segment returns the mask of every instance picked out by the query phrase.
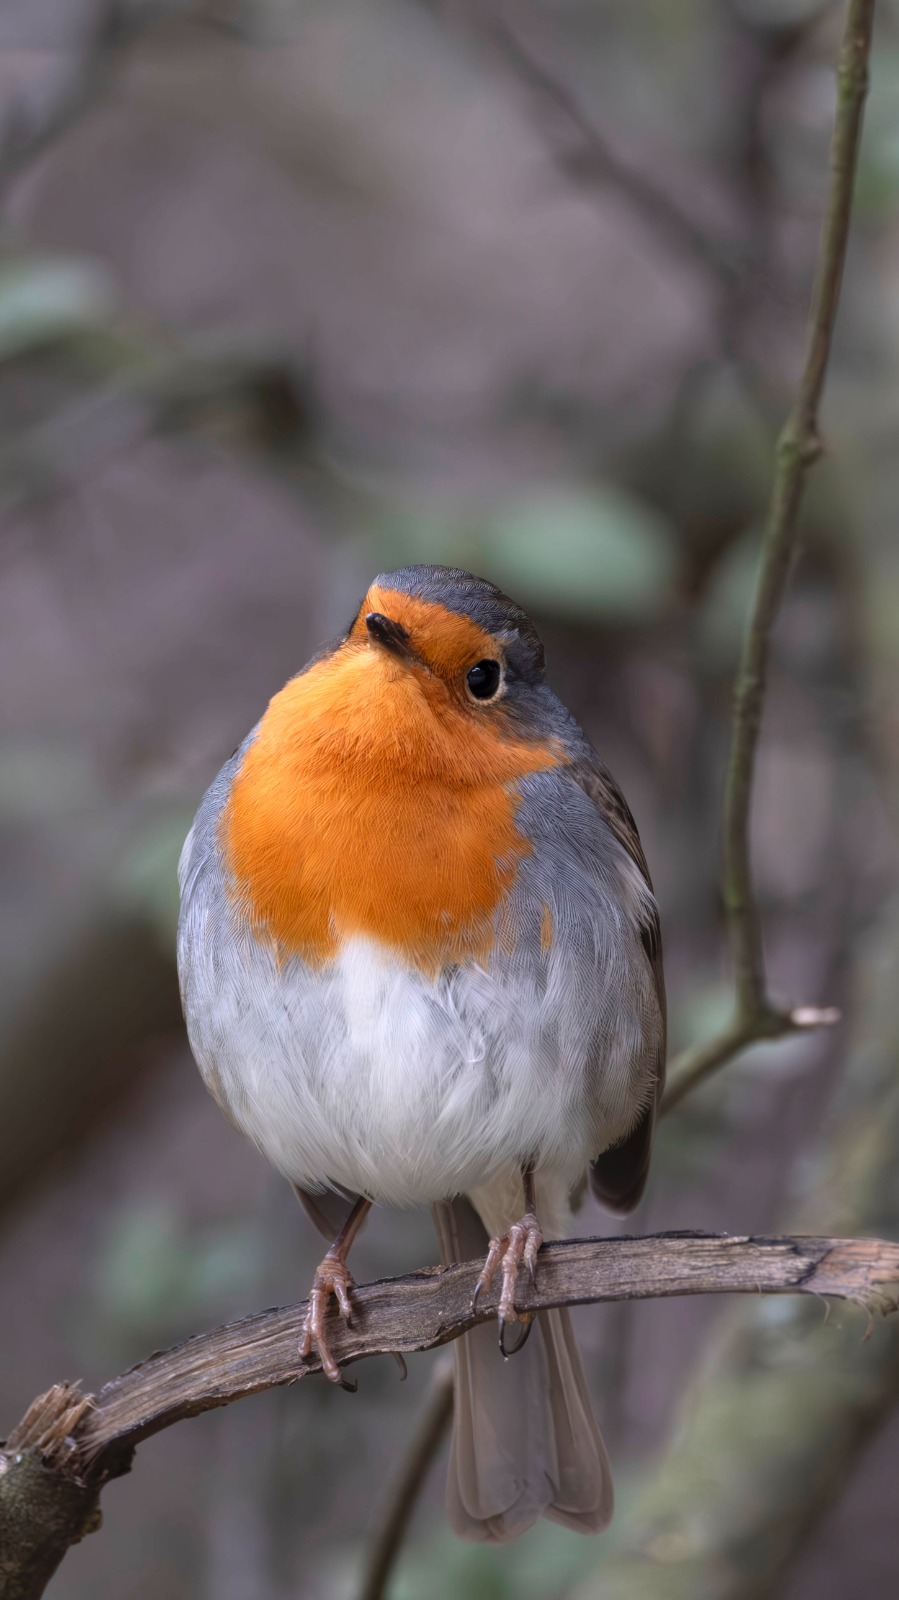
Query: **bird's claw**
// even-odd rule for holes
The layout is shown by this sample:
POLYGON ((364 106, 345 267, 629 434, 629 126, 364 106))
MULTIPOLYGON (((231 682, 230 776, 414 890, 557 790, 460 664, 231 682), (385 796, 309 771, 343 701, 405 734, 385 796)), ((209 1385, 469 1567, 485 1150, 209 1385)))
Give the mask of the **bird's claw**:
POLYGON ((476 1310, 480 1296, 490 1288, 498 1267, 502 1263, 502 1282, 498 1312, 500 1349, 504 1357, 518 1352, 527 1341, 533 1314, 516 1311, 514 1296, 518 1273, 522 1263, 526 1267, 532 1287, 536 1287, 536 1265, 538 1253, 544 1239, 536 1215, 530 1211, 503 1236, 491 1239, 486 1260, 476 1283, 472 1299, 472 1310, 476 1310), (527 1328, 513 1351, 507 1351, 505 1344, 506 1325, 520 1321, 527 1328))
POLYGON ((526 1313, 518 1312, 517 1318, 522 1330, 521 1334, 514 1348, 506 1349, 505 1337, 507 1324, 505 1318, 499 1317, 498 1322, 499 1333, 498 1338, 499 1348, 505 1360, 519 1353, 527 1341, 533 1325, 533 1313, 526 1313))
POLYGON ((304 1321, 299 1353, 304 1362, 316 1349, 324 1372, 331 1381, 353 1392, 356 1386, 343 1378, 330 1350, 325 1331, 325 1321, 328 1302, 333 1295, 348 1328, 352 1325, 352 1308, 348 1291, 355 1286, 346 1263, 338 1255, 328 1252, 316 1271, 309 1299, 309 1307, 304 1321))

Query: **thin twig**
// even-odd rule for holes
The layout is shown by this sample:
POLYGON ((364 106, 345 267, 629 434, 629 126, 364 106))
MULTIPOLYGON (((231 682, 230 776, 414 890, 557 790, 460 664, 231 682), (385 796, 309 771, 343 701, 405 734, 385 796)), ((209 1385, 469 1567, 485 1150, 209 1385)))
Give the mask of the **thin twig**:
POLYGON ((781 604, 798 538, 798 514, 808 468, 818 459, 822 449, 818 433, 818 411, 831 343, 848 237, 853 188, 867 80, 867 62, 875 0, 851 0, 838 71, 838 107, 831 147, 831 184, 812 296, 805 363, 796 401, 778 442, 775 473, 754 602, 745 636, 735 692, 733 737, 726 789, 724 895, 728 911, 739 1012, 748 1017, 763 1017, 769 1009, 759 913, 752 878, 749 837, 749 818, 758 736, 766 687, 770 634, 781 604))
POLYGON ((454 1378, 452 1361, 442 1357, 434 1371, 430 1389, 405 1454, 376 1523, 374 1536, 366 1562, 360 1593, 360 1600, 380 1600, 431 1465, 450 1424, 453 1413, 454 1378))
POLYGON ((846 253, 865 98, 875 0, 850 0, 838 68, 838 101, 830 154, 830 185, 811 300, 804 365, 796 400, 778 441, 772 489, 755 594, 744 637, 735 690, 731 745, 724 804, 724 901, 735 979, 735 1016, 714 1039, 687 1051, 674 1062, 665 1106, 670 1109, 697 1084, 750 1043, 828 1025, 838 1019, 834 1010, 808 1007, 781 1009, 772 1002, 767 986, 760 917, 751 865, 750 818, 758 740, 766 691, 771 632, 780 609, 799 538, 798 516, 808 470, 821 454, 818 414, 830 351, 846 253))
POLYGON ((788 1012, 771 1012, 767 1019, 754 1014, 744 1017, 737 1015, 717 1034, 708 1040, 685 1049, 678 1055, 669 1071, 668 1079, 661 1106, 661 1115, 669 1113, 700 1084, 749 1046, 762 1040, 778 1038, 790 1033, 805 1032, 834 1024, 840 1020, 840 1011, 836 1008, 797 1007, 788 1012))

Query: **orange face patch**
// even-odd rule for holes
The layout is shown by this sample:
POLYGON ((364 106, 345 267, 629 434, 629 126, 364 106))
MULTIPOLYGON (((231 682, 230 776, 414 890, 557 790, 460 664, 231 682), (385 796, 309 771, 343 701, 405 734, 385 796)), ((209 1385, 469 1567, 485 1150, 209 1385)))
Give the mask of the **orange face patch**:
POLYGON ((497 643, 468 619, 403 595, 373 588, 345 645, 275 695, 236 778, 221 821, 221 840, 236 899, 248 921, 284 955, 296 953, 315 965, 332 958, 344 938, 364 934, 403 954, 410 963, 432 974, 449 964, 485 957, 494 940, 494 914, 531 846, 514 822, 518 803, 510 787, 519 777, 554 766, 557 757, 548 745, 519 737, 494 707, 492 714, 464 705, 464 673, 477 659, 497 655, 497 643), (401 623, 426 667, 410 665, 369 641, 363 615, 374 609, 401 623))
POLYGON ((429 668, 451 688, 457 685, 461 689, 467 669, 483 658, 497 658, 498 642, 466 616, 452 612, 442 606, 374 585, 366 596, 350 635, 353 641, 367 642, 366 614, 379 611, 405 628, 417 652, 429 668))

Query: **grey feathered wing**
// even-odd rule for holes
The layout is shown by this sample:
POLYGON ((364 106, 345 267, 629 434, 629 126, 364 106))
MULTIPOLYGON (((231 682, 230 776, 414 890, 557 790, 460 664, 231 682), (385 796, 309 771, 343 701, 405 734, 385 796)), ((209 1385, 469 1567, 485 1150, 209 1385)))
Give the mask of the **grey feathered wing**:
MULTIPOLYGON (((592 1164, 590 1175, 592 1189, 601 1203, 611 1210, 622 1213, 630 1212, 640 1200, 648 1177, 655 1123, 665 1081, 666 1049, 666 1006, 661 933, 657 911, 652 910, 641 929, 641 940, 654 982, 661 1020, 661 1029, 651 1065, 655 1094, 636 1125, 623 1141, 600 1154, 592 1164)), ((651 891, 652 883, 634 818, 616 783, 595 752, 590 750, 565 769, 592 801, 619 843, 632 860, 651 891)))
MULTIPOLYGON (((509 1361, 502 1361, 497 1350, 495 1322, 484 1323, 454 1342, 455 1373, 453 1438, 448 1478, 447 1507, 450 1524, 459 1535, 471 1540, 501 1543, 520 1535, 542 1515, 581 1533, 597 1533, 609 1524, 614 1506, 610 1465, 593 1413, 567 1309, 540 1312, 526 1346, 509 1361)), ((435 1204, 432 1209, 444 1262, 471 1260, 485 1255, 488 1237, 475 1211, 465 1199, 435 1204)))

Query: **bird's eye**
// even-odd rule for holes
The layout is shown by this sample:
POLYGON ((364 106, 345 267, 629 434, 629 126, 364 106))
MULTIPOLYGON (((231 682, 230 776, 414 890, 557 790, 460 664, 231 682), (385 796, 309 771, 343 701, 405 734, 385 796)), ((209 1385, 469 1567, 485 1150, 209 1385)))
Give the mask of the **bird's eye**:
POLYGON ((469 691, 476 699, 485 700, 492 698, 499 688, 501 676, 500 662, 489 659, 484 659, 475 664, 468 672, 466 680, 469 691))

